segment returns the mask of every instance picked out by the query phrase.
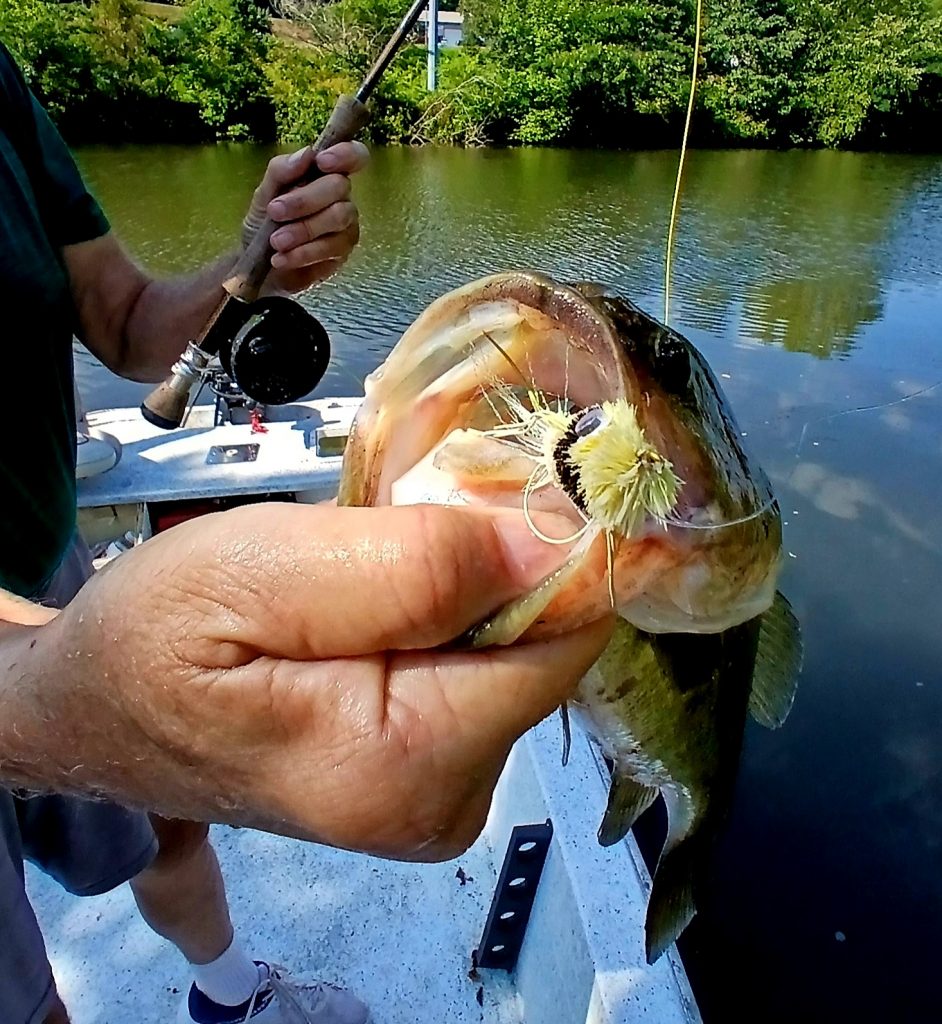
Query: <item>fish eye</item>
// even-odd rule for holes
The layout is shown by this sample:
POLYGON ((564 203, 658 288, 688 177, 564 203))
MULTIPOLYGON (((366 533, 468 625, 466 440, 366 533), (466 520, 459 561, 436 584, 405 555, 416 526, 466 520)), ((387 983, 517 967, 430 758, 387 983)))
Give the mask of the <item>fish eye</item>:
POLYGON ((573 428, 577 438, 583 438, 593 433, 606 423, 606 418, 600 406, 593 406, 583 411, 583 412, 577 420, 573 428))

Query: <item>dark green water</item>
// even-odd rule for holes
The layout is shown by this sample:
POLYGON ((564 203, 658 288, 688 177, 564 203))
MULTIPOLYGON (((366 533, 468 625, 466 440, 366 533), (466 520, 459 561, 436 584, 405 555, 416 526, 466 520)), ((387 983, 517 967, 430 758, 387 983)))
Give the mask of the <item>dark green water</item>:
MULTIPOLYGON (((806 631, 806 667, 794 712, 778 734, 749 726, 732 820, 716 856, 708 904, 683 941, 685 960, 707 1021, 933 1021, 942 1019, 936 976, 942 888, 942 387, 920 393, 942 379, 942 157, 750 152, 693 153, 678 243, 672 321, 702 349, 724 385, 752 448, 773 479, 787 525, 784 587, 806 631)), ((566 279, 603 279, 660 316, 667 213, 676 159, 672 153, 389 151, 379 152, 356 188, 363 226, 363 245, 339 278, 306 298, 334 335, 335 359, 320 394, 351 394, 425 304, 450 287, 499 268, 532 267, 566 279)), ((190 268, 232 243, 248 195, 269 154, 255 147, 86 149, 79 160, 131 251, 158 272, 190 268)), ((90 407, 138 402, 142 389, 118 381, 80 355, 79 374, 90 407)))

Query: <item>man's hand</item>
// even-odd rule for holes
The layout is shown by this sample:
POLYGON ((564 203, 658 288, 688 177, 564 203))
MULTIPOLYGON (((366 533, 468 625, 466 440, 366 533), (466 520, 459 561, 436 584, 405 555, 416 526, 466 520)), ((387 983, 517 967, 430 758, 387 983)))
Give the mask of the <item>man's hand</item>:
MULTIPOLYGON (((190 339, 194 339, 225 294, 221 285, 236 264, 237 255, 230 252, 202 271, 171 280, 154 280, 129 258, 114 233, 62 248, 80 324, 80 336, 89 350, 114 372, 129 379, 154 382, 163 379, 190 339)), ((359 230, 356 209, 350 201, 349 175, 367 163, 367 150, 361 143, 339 143, 318 156, 318 167, 325 174, 314 182, 292 189, 292 185, 310 169, 312 159, 310 146, 293 157, 274 157, 255 193, 246 221, 250 228, 269 215, 282 224, 272 237, 275 253, 265 290, 297 292, 328 276, 344 262, 357 242, 359 230)))
POLYGON ((344 142, 322 152, 315 162, 310 145, 293 154, 273 158, 255 192, 243 226, 243 245, 247 244, 254 232, 267 216, 282 225, 272 234, 272 270, 267 285, 279 290, 297 292, 330 275, 348 258, 359 238, 358 210, 350 200, 350 175, 362 169, 368 161, 368 150, 359 142, 344 142), (311 174, 312 170, 322 174, 312 182, 295 187, 299 180, 311 174))
POLYGON ((602 622, 549 641, 473 652, 446 648, 449 642, 513 597, 525 592, 562 560, 561 550, 534 539, 518 511, 418 507, 359 509, 280 505, 255 505, 190 521, 122 556, 90 582, 57 618, 3 643, 0 761, 5 782, 104 794, 172 816, 243 824, 397 858, 432 860, 457 855, 480 833, 501 767, 514 740, 565 700, 604 646, 611 627, 602 622))

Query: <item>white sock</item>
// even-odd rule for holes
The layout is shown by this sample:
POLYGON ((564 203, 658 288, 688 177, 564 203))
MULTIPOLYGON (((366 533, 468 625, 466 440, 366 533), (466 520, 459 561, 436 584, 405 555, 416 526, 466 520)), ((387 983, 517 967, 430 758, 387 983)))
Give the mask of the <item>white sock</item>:
POLYGON ((211 1001, 228 1006, 236 1006, 248 1000, 257 988, 260 980, 260 972, 256 964, 247 956, 237 938, 234 936, 229 946, 216 960, 206 964, 191 964, 196 985, 211 1001))

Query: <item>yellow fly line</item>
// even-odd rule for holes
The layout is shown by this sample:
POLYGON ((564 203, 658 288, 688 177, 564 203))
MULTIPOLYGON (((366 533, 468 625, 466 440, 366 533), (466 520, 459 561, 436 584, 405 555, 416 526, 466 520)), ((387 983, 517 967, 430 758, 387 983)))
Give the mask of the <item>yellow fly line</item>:
POLYGON ((665 264, 664 324, 669 323, 672 256, 681 185, 685 163, 688 140, 694 105, 701 38, 702 12, 703 0, 696 0, 696 11, 695 41, 690 89, 684 130, 670 215, 665 264))

